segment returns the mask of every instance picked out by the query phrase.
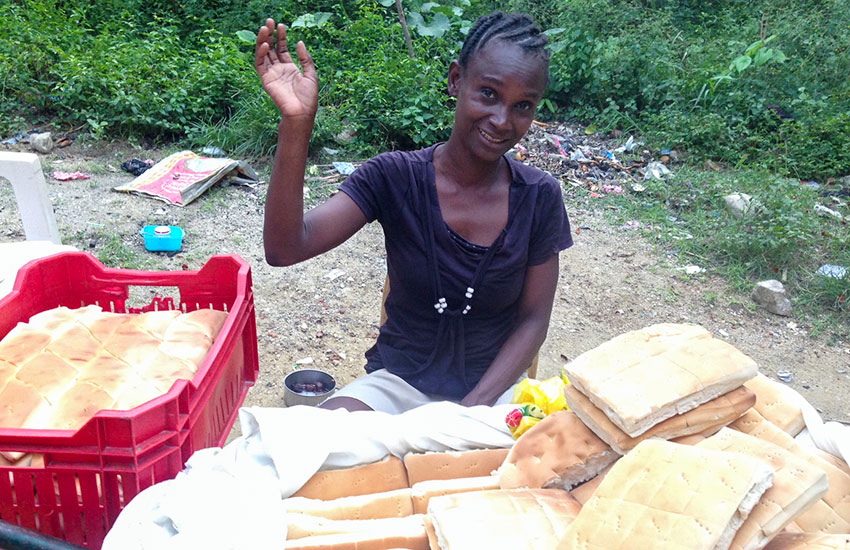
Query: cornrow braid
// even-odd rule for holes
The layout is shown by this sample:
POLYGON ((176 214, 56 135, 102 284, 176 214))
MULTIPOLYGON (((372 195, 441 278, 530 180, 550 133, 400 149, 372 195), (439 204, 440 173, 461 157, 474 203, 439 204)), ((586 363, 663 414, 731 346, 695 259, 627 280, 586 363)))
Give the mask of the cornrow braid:
POLYGON ((545 49, 548 39, 540 30, 529 15, 512 13, 508 14, 501 11, 496 11, 488 15, 479 17, 475 24, 470 30, 461 49, 458 62, 462 66, 466 66, 473 55, 481 49, 490 41, 494 39, 502 40, 517 45, 528 53, 540 56, 548 65, 549 57, 549 52, 545 49))

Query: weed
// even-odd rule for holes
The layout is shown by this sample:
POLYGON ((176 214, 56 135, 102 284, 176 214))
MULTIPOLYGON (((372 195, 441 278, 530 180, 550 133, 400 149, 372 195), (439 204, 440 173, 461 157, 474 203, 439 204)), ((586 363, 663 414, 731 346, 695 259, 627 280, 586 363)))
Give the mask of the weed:
POLYGON ((143 269, 145 263, 138 253, 126 244, 119 235, 115 234, 108 235, 101 233, 100 237, 106 240, 96 255, 101 262, 107 267, 111 267, 133 269, 143 269))

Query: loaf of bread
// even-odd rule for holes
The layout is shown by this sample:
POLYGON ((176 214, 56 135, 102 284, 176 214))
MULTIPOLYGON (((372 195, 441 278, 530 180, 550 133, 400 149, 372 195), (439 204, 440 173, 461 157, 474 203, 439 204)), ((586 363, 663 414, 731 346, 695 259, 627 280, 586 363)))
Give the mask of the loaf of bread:
POLYGON ((227 316, 225 312, 207 309, 183 314, 179 311, 155 311, 135 315, 104 312, 97 305, 74 309, 59 307, 36 314, 26 323, 20 323, 0 341, 0 427, 12 428, 77 430, 101 409, 129 409, 167 392, 177 379, 191 379, 204 360, 227 316))
POLYGON ((803 448, 789 435, 751 409, 741 418, 730 425, 730 427, 779 446, 824 471, 829 479, 829 488, 822 498, 800 516, 793 522, 803 531, 835 534, 850 533, 850 476, 846 472, 803 448))
POLYGON ((697 447, 708 449, 739 453, 762 460, 776 471, 772 486, 767 490, 736 533, 729 550, 757 550, 762 548, 791 522, 810 508, 826 493, 828 486, 828 478, 824 471, 799 458, 789 451, 771 443, 732 429, 724 428, 715 435, 698 444, 697 447))
POLYGON ((428 512, 440 550, 479 550, 483 549, 528 550, 554 550, 581 507, 566 491, 555 489, 516 489, 472 492, 436 497, 430 501, 428 512))
POLYGON ((796 404, 797 397, 791 389, 771 379, 761 373, 744 384, 755 393, 757 397, 755 407, 756 411, 769 421, 790 435, 795 437, 805 426, 801 407, 796 404))
POLYGON ((500 487, 504 489, 525 488, 552 488, 569 489, 596 476, 600 471, 619 458, 618 454, 599 438, 571 411, 559 411, 548 416, 528 430, 515 444, 499 471, 500 487))
POLYGON ((831 534, 809 533, 781 533, 768 544, 764 550, 850 550, 850 534, 831 534))
POLYGON ((410 485, 429 480, 441 480, 489 476, 499 468, 508 454, 508 449, 481 449, 469 451, 417 453, 405 454, 404 461, 410 485))
POLYGON ((391 550, 396 549, 419 550, 429 550, 429 543, 424 524, 422 515, 401 518, 365 520, 345 522, 351 530, 346 532, 302 537, 286 541, 284 550, 391 550))
POLYGON ((629 436, 636 437, 667 418, 683 413, 733 390, 757 374, 757 365, 753 360, 726 342, 713 338, 709 332, 699 326, 684 324, 659 324, 620 335, 579 356, 564 367, 570 382, 608 416, 610 420, 629 436))
POLYGON ((740 387, 728 393, 702 404, 695 408, 662 421, 637 437, 631 437, 617 426, 583 394, 569 384, 565 389, 566 400, 571 410, 599 437, 613 448, 617 453, 622 454, 633 448, 642 440, 651 438, 672 439, 683 436, 715 431, 737 419, 756 403, 756 394, 745 387, 740 387))
POLYGON ((613 466, 568 529, 558 550, 618 548, 651 548, 655 550, 727 550, 738 528, 772 482, 773 470, 761 461, 741 454, 710 450, 651 439, 640 443, 613 466))
POLYGON ((301 497, 291 497, 283 501, 287 514, 303 514, 335 520, 356 520, 404 517, 413 515, 413 508, 410 488, 356 496, 351 496, 330 500, 320 500, 301 497))
POLYGON ((415 515, 427 513, 427 508, 431 498, 453 494, 476 491, 499 489, 499 476, 483 476, 481 477, 452 479, 448 480, 430 480, 417 483, 411 487, 411 496, 415 515))
POLYGON ((354 496, 404 489, 409 487, 406 470, 401 459, 394 456, 389 456, 382 461, 350 468, 322 471, 316 473, 292 496, 323 500, 331 500, 343 497, 354 496))

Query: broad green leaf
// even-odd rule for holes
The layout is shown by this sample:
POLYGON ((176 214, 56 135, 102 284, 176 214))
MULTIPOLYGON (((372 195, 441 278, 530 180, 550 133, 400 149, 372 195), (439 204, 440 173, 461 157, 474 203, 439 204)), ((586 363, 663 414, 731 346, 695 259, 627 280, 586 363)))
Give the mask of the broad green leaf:
POLYGON ((730 69, 735 69, 740 73, 747 69, 751 64, 753 60, 750 56, 746 55, 742 55, 732 61, 730 65, 730 69))
POLYGON ((236 34, 238 39, 242 42, 250 44, 254 44, 256 42, 257 36, 255 32, 248 30, 240 30, 236 32, 236 34))
POLYGON ((379 4, 380 4, 385 7, 389 7, 394 5, 395 4, 395 0, 378 0, 379 4))
POLYGON ((425 2, 420 8, 420 12, 422 13, 426 13, 431 12, 433 8, 439 8, 440 4, 433 2, 425 2))
POLYGON ((753 59, 753 66, 757 67, 762 65, 771 60, 774 54, 774 50, 770 48, 762 49, 758 50, 755 55, 753 59))
POLYGON ((314 27, 320 27, 329 21, 332 14, 328 12, 319 12, 313 13, 303 14, 295 19, 290 26, 290 28, 294 28, 303 27, 307 28, 314 27))
POLYGON ((408 17, 409 20, 420 35, 425 36, 430 36, 438 38, 442 36, 450 27, 450 23, 448 17, 441 13, 436 14, 433 18, 431 24, 427 24, 421 14, 417 12, 411 12, 408 17))
POLYGON ((543 34, 550 37, 564 32, 567 30, 564 28, 552 28, 552 29, 545 30, 543 34))
POLYGON ((552 53, 556 53, 562 51, 567 45, 567 41, 559 41, 548 44, 548 48, 552 53))
POLYGON ((591 135, 597 132, 597 127, 595 124, 591 124, 585 128, 585 134, 587 135, 591 135))

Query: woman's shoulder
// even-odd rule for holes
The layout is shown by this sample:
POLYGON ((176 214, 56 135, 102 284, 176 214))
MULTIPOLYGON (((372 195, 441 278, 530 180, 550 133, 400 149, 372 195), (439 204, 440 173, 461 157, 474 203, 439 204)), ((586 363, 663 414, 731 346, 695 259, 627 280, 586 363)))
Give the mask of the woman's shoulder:
POLYGON ((524 163, 508 157, 504 157, 507 159, 512 172, 514 183, 524 185, 551 187, 560 188, 558 181, 550 174, 536 167, 524 163))
POLYGON ((372 158, 367 162, 387 166, 405 166, 409 163, 428 163, 433 161, 433 150, 435 146, 425 148, 416 150, 406 151, 399 150, 383 152, 372 158))

